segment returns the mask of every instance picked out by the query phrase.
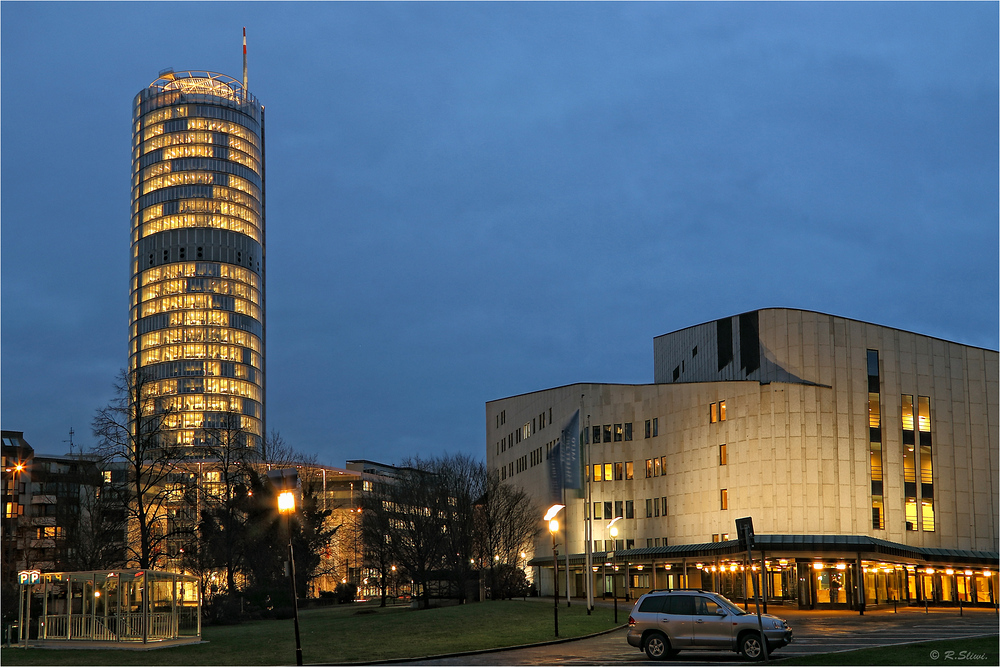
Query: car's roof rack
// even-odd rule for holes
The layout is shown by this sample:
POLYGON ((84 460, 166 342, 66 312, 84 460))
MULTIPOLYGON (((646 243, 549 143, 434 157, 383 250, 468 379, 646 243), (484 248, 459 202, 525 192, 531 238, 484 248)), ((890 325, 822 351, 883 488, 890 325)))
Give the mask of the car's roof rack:
POLYGON ((682 591, 689 592, 707 593, 712 592, 697 588, 673 588, 669 589, 653 589, 649 591, 649 593, 668 592, 682 591))

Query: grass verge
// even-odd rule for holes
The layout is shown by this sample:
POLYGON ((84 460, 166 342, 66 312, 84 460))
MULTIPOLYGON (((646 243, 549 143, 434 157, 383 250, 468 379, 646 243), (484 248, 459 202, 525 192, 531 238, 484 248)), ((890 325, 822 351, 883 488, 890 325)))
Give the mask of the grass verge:
POLYGON ((860 665, 937 665, 942 667, 949 666, 1000 665, 1000 637, 994 635, 967 639, 951 639, 833 653, 781 660, 780 664, 784 666, 839 665, 851 666, 860 665))
MULTIPOLYGON (((371 603, 304 610, 300 612, 300 629, 304 663, 332 663, 399 659, 527 644, 553 640, 553 605, 535 601, 488 601, 487 602, 417 611, 402 607, 379 608, 371 603)), ((203 639, 209 643, 148 651, 108 650, 3 649, 0 658, 4 665, 272 665, 295 664, 293 621, 253 621, 236 626, 203 627, 203 639)), ((559 608, 560 638, 578 637, 613 628, 612 610, 598 608, 589 617, 583 604, 559 608)))

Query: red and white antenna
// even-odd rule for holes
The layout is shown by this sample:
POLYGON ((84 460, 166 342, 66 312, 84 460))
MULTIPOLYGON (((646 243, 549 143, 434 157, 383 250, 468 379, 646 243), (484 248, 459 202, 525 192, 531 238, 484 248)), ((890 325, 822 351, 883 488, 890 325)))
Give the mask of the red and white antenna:
POLYGON ((244 95, 248 94, 247 93, 248 78, 247 75, 247 52, 246 33, 246 29, 247 28, 243 27, 243 83, 244 95))

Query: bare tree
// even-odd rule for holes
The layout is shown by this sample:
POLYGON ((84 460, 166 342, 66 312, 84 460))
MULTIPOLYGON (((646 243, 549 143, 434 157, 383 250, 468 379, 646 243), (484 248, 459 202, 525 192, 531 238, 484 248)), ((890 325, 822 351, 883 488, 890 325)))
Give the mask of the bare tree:
POLYGON ((273 468, 291 467, 295 464, 304 464, 308 465, 317 463, 315 455, 301 452, 288 445, 277 430, 273 430, 262 440, 262 449, 258 454, 260 462, 268 469, 273 468))
POLYGON ((240 412, 228 411, 215 414, 204 429, 204 456, 208 470, 202 473, 201 486, 204 501, 200 519, 203 546, 208 552, 210 558, 215 560, 225 569, 227 590, 231 596, 238 592, 236 576, 241 567, 245 550, 252 547, 246 543, 246 528, 247 514, 245 501, 250 490, 250 474, 258 456, 251 434, 244 429, 240 412))
POLYGON ((381 600, 380 606, 385 607, 388 593, 388 583, 395 557, 394 550, 392 516, 390 509, 394 506, 386 481, 378 480, 372 482, 371 490, 363 492, 361 499, 361 541, 363 546, 365 565, 376 572, 380 581, 381 600))
POLYGON ((466 455, 460 454, 431 461, 431 466, 446 498, 444 509, 445 533, 444 564, 452 577, 460 604, 466 601, 466 585, 471 576, 475 539, 475 514, 476 504, 486 491, 487 474, 484 464, 466 455))
POLYGON ((409 461, 407 466, 399 469, 393 481, 387 485, 389 520, 393 557, 408 574, 418 589, 424 609, 429 607, 430 587, 433 576, 442 569, 444 553, 446 547, 445 524, 447 495, 440 478, 433 470, 430 462, 418 460, 409 461))
POLYGON ((104 481, 100 472, 95 469, 81 474, 78 503, 64 503, 59 523, 65 528, 62 552, 62 568, 70 570, 106 570, 125 566, 127 561, 125 540, 128 526, 127 512, 120 501, 120 496, 112 480, 104 481))
POLYGON ((183 446, 167 437, 167 425, 176 412, 155 391, 157 387, 145 370, 133 371, 122 371, 115 385, 116 396, 108 405, 99 409, 92 423, 94 435, 100 440, 94 451, 109 465, 117 462, 126 468, 127 480, 122 486, 120 502, 125 509, 131 535, 126 544, 131 557, 141 569, 155 568, 161 558, 166 555, 166 542, 186 529, 167 520, 166 504, 183 501, 186 490, 184 486, 187 477, 177 468, 185 453, 183 446))
POLYGON ((498 472, 494 470, 489 473, 486 480, 486 490, 478 506, 476 516, 476 550, 479 560, 489 562, 493 598, 506 597, 511 591, 512 578, 519 570, 520 552, 528 550, 541 529, 538 510, 533 501, 523 490, 501 481, 498 472))

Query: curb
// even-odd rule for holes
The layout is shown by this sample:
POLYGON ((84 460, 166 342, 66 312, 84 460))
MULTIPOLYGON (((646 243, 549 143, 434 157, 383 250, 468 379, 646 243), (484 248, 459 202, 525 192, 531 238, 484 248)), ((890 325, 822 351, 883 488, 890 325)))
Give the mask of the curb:
POLYGON ((361 667, 371 665, 389 665, 416 662, 426 660, 433 660, 485 654, 504 651, 552 645, 592 638, 611 633, 626 627, 627 623, 602 631, 586 635, 568 638, 557 639, 534 643, 465 651, 443 654, 362 662, 308 663, 312 665, 340 665, 361 667))

